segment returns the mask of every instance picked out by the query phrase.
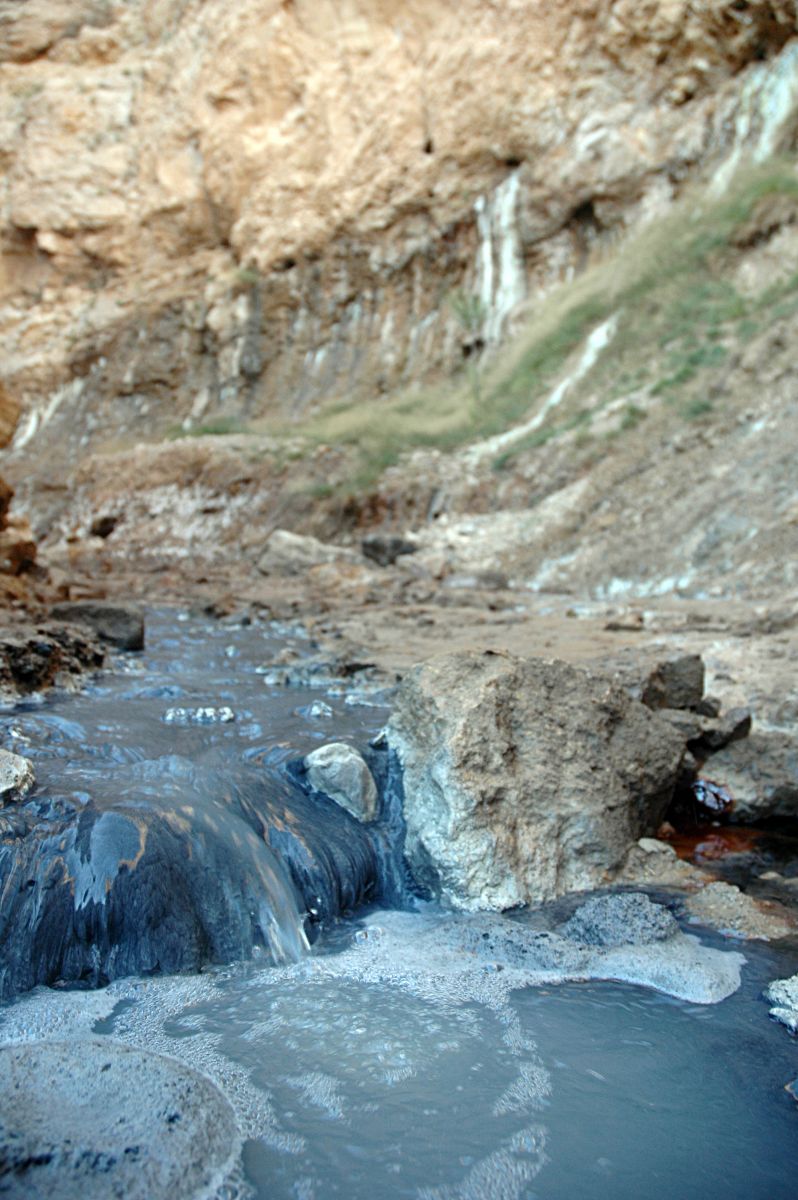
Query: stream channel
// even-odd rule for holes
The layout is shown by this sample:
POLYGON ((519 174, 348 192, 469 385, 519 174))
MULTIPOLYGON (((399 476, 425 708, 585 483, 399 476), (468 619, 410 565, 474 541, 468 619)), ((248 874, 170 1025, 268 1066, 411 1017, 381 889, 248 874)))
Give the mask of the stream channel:
MULTIPOLYGON (((323 922, 308 953, 289 899, 269 954, 191 974, 122 978, 96 990, 40 987, 0 1007, 0 1041, 18 1042, 45 1037, 74 1041, 97 1034, 175 1057, 213 1078, 234 1107, 244 1138, 242 1164, 218 1195, 268 1199, 571 1200, 576 1196, 616 1200, 794 1200, 798 1183, 798 1107, 784 1088, 798 1073, 798 1043, 768 1017, 761 991, 769 981, 795 972, 796 946, 730 942, 702 929, 704 943, 745 954, 741 990, 717 1005, 694 1005, 638 986, 598 982, 522 987, 517 974, 445 945, 445 916, 427 902, 397 911, 374 905, 323 922)), ((347 688, 299 688, 278 685, 264 668, 288 644, 302 650, 302 630, 215 623, 183 614, 152 612, 145 653, 115 656, 106 671, 81 693, 35 698, 0 713, 1 744, 32 759, 37 775, 36 797, 59 795, 80 803, 130 787, 131 771, 150 788, 181 786, 181 763, 248 778, 257 770, 285 787, 288 764, 321 743, 340 739, 365 747, 387 718, 386 698, 347 688), (332 712, 313 715, 318 700, 332 712)))

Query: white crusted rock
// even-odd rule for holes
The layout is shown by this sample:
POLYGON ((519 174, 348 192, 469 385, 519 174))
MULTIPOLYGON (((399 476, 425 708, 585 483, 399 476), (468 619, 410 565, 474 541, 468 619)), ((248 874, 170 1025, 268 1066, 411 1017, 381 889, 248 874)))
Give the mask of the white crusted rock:
POLYGON ((0 806, 21 799, 29 792, 35 781, 35 775, 32 763, 27 759, 19 755, 0 749, 0 806))

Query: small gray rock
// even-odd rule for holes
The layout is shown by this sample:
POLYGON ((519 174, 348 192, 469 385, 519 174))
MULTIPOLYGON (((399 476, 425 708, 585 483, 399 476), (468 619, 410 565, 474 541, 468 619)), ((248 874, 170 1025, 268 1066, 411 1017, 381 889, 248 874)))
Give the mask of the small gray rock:
POLYGON ((32 763, 26 758, 4 750, 0 750, 0 807, 6 803, 15 801, 25 796, 30 790, 35 782, 35 775, 32 763))
POLYGON ((394 564, 398 557, 416 553, 419 548, 417 543, 397 535, 373 533, 362 538, 361 547, 364 556, 379 565, 386 567, 394 564))
POLYGON ((697 746, 693 747, 698 753, 705 752, 711 754, 736 741, 746 738, 750 734, 752 723, 752 714, 747 708, 733 708, 721 717, 715 718, 705 718, 702 723, 703 727, 697 746))
POLYGON ((92 629, 100 639, 121 649, 135 651, 144 649, 144 617, 140 609, 133 605, 95 601, 76 601, 57 604, 51 610, 52 617, 58 620, 85 625, 92 629))
POLYGON ((0 1046, 0 1193, 11 1200, 97 1200, 123 1196, 127 1200, 187 1200, 216 1193, 239 1159, 240 1137, 231 1104, 209 1079, 175 1060, 97 1037, 76 1042, 43 1041, 0 1046))
POLYGON ((378 796, 375 782, 368 766, 358 751, 344 743, 329 743, 308 754, 304 760, 308 782, 313 789, 323 793, 361 822, 371 821, 376 817, 378 796))
POLYGON ((711 757, 711 770, 713 778, 723 783, 735 801, 735 819, 746 821, 762 819, 773 816, 794 818, 798 813, 798 739, 794 735, 779 731, 767 732, 756 731, 744 740, 732 742, 711 757))
POLYGON ((764 993, 765 997, 772 1006, 770 1010, 770 1015, 784 1025, 793 1034, 798 1033, 798 974, 789 978, 775 981, 768 986, 764 993))
POLYGON ((749 710, 744 708, 732 709, 722 717, 709 717, 688 709, 678 709, 662 708, 659 712, 685 740, 689 748, 698 758, 702 760, 733 742, 743 739, 749 735, 752 723, 752 716, 749 710))
POLYGON ((608 947, 627 945, 646 945, 667 939, 678 931, 678 925, 667 908, 650 900, 644 893, 634 893, 593 897, 579 908, 561 930, 566 937, 582 945, 608 947))
POLYGON ((642 702, 648 707, 654 709, 666 708, 675 709, 694 708, 700 704, 703 697, 705 668, 703 661, 699 655, 687 655, 663 661, 656 666, 649 676, 642 693, 642 702))

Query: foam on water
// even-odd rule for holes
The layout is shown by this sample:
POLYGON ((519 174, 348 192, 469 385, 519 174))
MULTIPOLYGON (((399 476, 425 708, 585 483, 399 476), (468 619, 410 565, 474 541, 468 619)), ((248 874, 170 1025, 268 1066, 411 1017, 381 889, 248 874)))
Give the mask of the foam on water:
MULTIPOLYGON (((766 981, 795 971, 774 949, 749 948, 740 992, 740 957, 679 935, 672 944, 686 959, 662 977, 653 947, 639 946, 619 966, 616 949, 577 946, 519 919, 444 914, 429 906, 416 912, 372 911, 359 922, 332 926, 310 956, 272 968, 264 952, 253 961, 194 975, 119 980, 100 991, 37 990, 0 1010, 0 1040, 14 1042, 53 1038, 75 1042, 98 1035, 171 1056, 208 1075, 229 1098, 245 1141, 240 1171, 218 1192, 219 1200, 325 1200, 329 1197, 437 1200, 570 1200, 576 1195, 623 1200, 665 1200, 701 1193, 703 1200, 785 1200, 792 1195, 798 1112, 782 1086, 796 1075, 793 1045, 756 996, 766 981), (563 984, 605 972, 677 990, 681 1001, 627 984, 563 984), (744 1152, 731 1181, 721 1158, 730 1133, 744 1152), (700 1187, 694 1177, 696 1156, 702 1162, 700 1187)), ((101 784, 140 802, 174 807, 192 789, 198 793, 195 818, 219 819, 213 796, 245 781, 250 769, 273 774, 327 736, 318 718, 295 715, 302 694, 279 686, 270 694, 256 668, 265 655, 262 634, 183 622, 179 637, 170 618, 155 624, 145 669, 123 669, 88 694, 12 713, 5 732, 35 760, 39 779, 78 806, 101 784), (237 721, 165 723, 162 714, 176 701, 186 712, 229 706, 237 721), (226 648, 238 648, 234 683, 226 648)), ((338 733, 350 729, 363 746, 381 717, 326 692, 338 733)), ((103 839, 119 844, 120 829, 97 822, 96 873, 82 879, 76 898, 105 887, 103 839)))
MULTIPOLYGON (((252 962, 198 976, 120 981, 95 994, 38 991, 0 1012, 0 1035, 6 1042, 53 1036, 75 1039, 103 1033, 128 1044, 170 1055, 207 1074, 230 1098, 246 1141, 242 1168, 253 1197, 318 1199, 415 1196, 420 1200, 519 1200, 533 1196, 539 1176, 546 1198, 565 1200, 576 1194, 637 1197, 645 1171, 629 1174, 651 1123, 664 1122, 662 1137, 683 1138, 692 1116, 679 1113, 681 1103, 733 1107, 739 1137, 758 1147, 771 1133, 732 1070, 727 1101, 702 1086, 701 1053, 718 1069, 717 1040, 725 1035, 706 1019, 716 1010, 617 985, 544 986, 564 976, 555 970, 524 969, 509 950, 496 958, 497 940, 516 924, 500 917, 451 917, 430 909, 418 913, 374 912, 360 927, 339 926, 312 958, 272 969, 252 962), (630 1161, 619 1163, 617 1145, 597 1176, 602 1144, 581 1130, 581 1157, 575 1164, 551 1143, 562 1140, 568 1107, 579 1101, 600 1130, 607 1121, 630 1161), (585 1017, 578 1036, 563 1037, 558 1012, 564 994, 566 1023, 585 1017), (627 1142, 611 1123, 625 1111, 630 1127, 627 1142), (609 1047, 595 1053, 575 1044, 592 1036, 609 1047), (679 1061, 671 1078, 667 1069, 671 1054, 679 1061), (689 1080, 682 1060, 696 1062, 689 1080), (646 1067, 655 1050, 664 1061, 646 1067), (627 1074, 612 1078, 620 1060, 627 1074)), ((752 1035, 728 1026, 736 1057, 750 1070, 772 1030, 763 1007, 752 1035)), ((786 1200, 787 1167, 774 1162, 767 1180, 769 1200, 786 1200)), ((710 1197, 756 1196, 743 1171, 740 1192, 702 1189, 710 1197)), ((688 1195, 685 1178, 674 1177, 672 1195, 688 1195)), ((798 1137, 795 1119, 780 1135, 798 1137)))

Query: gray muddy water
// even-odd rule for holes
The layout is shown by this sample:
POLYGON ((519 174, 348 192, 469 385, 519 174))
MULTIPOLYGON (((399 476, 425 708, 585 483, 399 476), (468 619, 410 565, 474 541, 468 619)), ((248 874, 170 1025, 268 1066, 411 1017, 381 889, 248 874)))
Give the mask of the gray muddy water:
MULTIPOLYGON (((769 1020, 760 992, 769 980, 795 971, 796 947, 745 943, 742 988, 718 1005, 694 1005, 646 989, 614 983, 541 985, 538 977, 464 950, 451 919, 428 904, 411 911, 366 910, 326 922, 311 952, 272 966, 267 944, 248 962, 210 968, 201 974, 121 979, 95 991, 39 988, 0 1009, 0 1038, 6 1042, 53 1036, 75 1039, 98 1034, 171 1055, 207 1073, 230 1097, 245 1137, 242 1165, 220 1194, 232 1197, 369 1200, 375 1196, 425 1200, 572 1200, 575 1196, 660 1200, 786 1200, 795 1196, 798 1159, 798 1108, 783 1087, 798 1074, 798 1043, 769 1020)), ((150 622, 148 651, 117 660, 112 671, 83 694, 27 704, 2 716, 3 744, 35 761, 39 795, 58 795, 73 803, 127 786, 131 765, 161 764, 144 773, 155 793, 159 774, 177 788, 186 762, 236 778, 257 768, 280 780, 288 762, 323 741, 343 738, 364 745, 386 718, 378 699, 348 685, 329 691, 279 687, 264 670, 289 637, 302 647, 300 631, 229 627, 157 613, 150 622), (313 715, 317 699, 329 706, 328 715, 313 715)), ((702 940, 727 950, 729 943, 702 930, 702 940)), ((284 923, 290 929, 292 899, 288 888, 284 923)))

